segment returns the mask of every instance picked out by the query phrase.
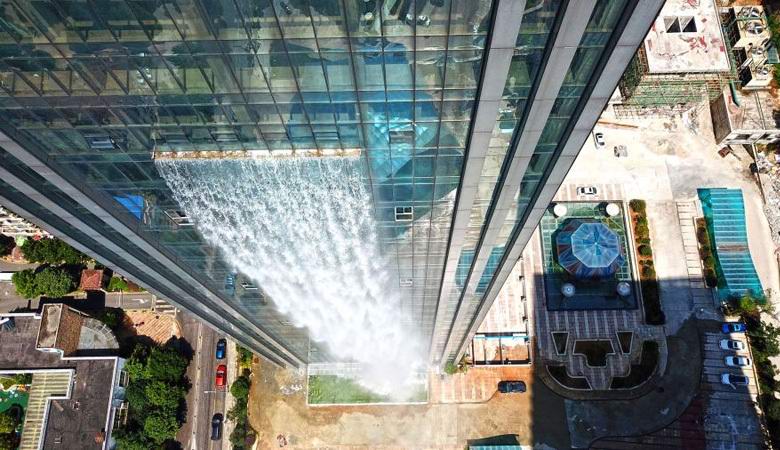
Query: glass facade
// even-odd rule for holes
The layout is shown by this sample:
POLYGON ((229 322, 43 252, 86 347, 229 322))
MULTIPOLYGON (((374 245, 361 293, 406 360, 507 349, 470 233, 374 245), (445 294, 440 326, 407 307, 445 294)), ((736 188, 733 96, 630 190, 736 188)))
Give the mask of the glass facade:
POLYGON ((454 213, 490 43, 496 0, 12 0, 0 4, 0 130, 47 168, 42 171, 18 155, 0 151, 0 168, 23 175, 21 180, 111 241, 170 280, 169 287, 132 268, 136 264, 56 217, 31 195, 9 184, 0 185, 2 196, 29 205, 30 213, 99 254, 111 254, 124 271, 175 301, 184 293, 196 301, 184 306, 231 334, 251 336, 257 342, 275 341, 301 361, 310 360, 310 343, 305 330, 295 328, 254 285, 237 273, 205 242, 178 204, 155 167, 153 156, 165 152, 212 152, 257 151, 286 155, 293 151, 326 150, 359 151, 385 257, 393 262, 406 308, 419 326, 420 334, 441 351, 449 337, 463 336, 534 195, 540 188, 580 103, 629 0, 599 0, 552 112, 497 241, 481 244, 495 200, 544 71, 551 47, 569 0, 528 1, 521 23, 499 107, 462 246, 448 248, 454 213), (440 293, 447 251, 458 253, 459 261, 452 291, 440 293), (41 174, 49 170, 70 181, 80 195, 101 206, 102 215, 74 200, 74 189, 58 185, 41 174), (144 245, 151 247, 209 291, 207 297, 159 261, 144 245), (491 245, 489 260, 482 274, 473 274, 472 263, 481 245, 491 245), (433 335, 439 303, 451 324, 442 334, 433 335), (464 299, 469 278, 480 276, 474 298, 464 299), (453 323, 461 306, 468 320, 453 323), (117 221, 135 234, 131 237, 117 228, 117 221))
MULTIPOLYGON (((596 67, 601 58, 608 55, 608 43, 619 34, 616 27, 630 2, 626 0, 599 0, 596 4, 537 144, 533 151, 511 206, 500 226, 497 238, 489 245, 489 256, 472 293, 463 291, 469 281, 467 277, 457 280, 453 295, 461 301, 450 304, 464 309, 453 314, 452 325, 445 330, 448 337, 439 336, 434 349, 443 353, 448 340, 454 340, 456 351, 464 342, 487 291, 514 236, 518 234, 536 197, 545 185, 546 177, 555 162, 554 153, 565 143, 567 127, 578 117, 577 106, 587 101, 586 88, 597 76, 596 67), (457 314, 466 319, 458 321, 457 314)), ((490 148, 489 155, 498 155, 505 166, 515 152, 528 150, 517 148, 517 141, 523 129, 524 114, 528 113, 528 99, 532 97, 539 84, 533 82, 550 49, 547 45, 555 20, 562 20, 564 9, 559 1, 542 1, 529 17, 524 18, 517 40, 517 49, 522 49, 513 58, 490 148), (501 140, 496 138, 504 129, 512 133, 512 139, 501 140)), ((476 246, 484 232, 490 201, 484 201, 483 191, 494 201, 495 186, 501 183, 498 164, 486 164, 483 170, 477 201, 472 209, 467 246, 476 246), (493 172, 486 180, 485 172, 493 172)), ((460 274, 471 268, 474 250, 465 250, 461 255, 458 269, 460 274)), ((444 354, 445 359, 454 358, 455 354, 444 354)))

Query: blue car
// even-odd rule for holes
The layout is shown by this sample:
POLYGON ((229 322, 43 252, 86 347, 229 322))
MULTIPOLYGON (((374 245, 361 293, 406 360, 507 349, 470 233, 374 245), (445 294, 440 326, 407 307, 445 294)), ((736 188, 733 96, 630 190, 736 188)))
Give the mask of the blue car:
POLYGON ((746 331, 746 327, 744 323, 740 322, 723 322, 722 325, 722 332, 727 334, 732 333, 743 333, 746 331))
POLYGON ((226 341, 225 339, 221 339, 217 342, 215 355, 216 359, 223 359, 225 358, 226 350, 226 341))

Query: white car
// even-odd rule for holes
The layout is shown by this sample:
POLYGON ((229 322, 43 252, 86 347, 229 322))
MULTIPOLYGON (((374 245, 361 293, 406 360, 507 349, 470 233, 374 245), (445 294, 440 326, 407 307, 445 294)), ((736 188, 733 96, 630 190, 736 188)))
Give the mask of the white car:
POLYGON ((729 356, 725 357, 725 365, 732 367, 750 367, 751 363, 750 359, 744 356, 737 355, 735 356, 729 356))
POLYGON ((721 339, 719 344, 720 348, 726 350, 733 350, 738 351, 745 350, 746 346, 744 342, 739 340, 721 339))
POLYGON ((576 191, 577 195, 582 196, 594 196, 598 194, 598 191, 596 187, 592 186, 580 186, 582 187, 577 187, 576 191))
POLYGON ((745 386, 749 385, 749 380, 746 376, 727 373, 723 373, 721 376, 721 380, 722 384, 732 386, 730 387, 736 388, 736 386, 745 386))
POLYGON ((594 141, 597 148, 604 148, 606 145, 604 137, 604 134, 599 132, 594 134, 594 141))

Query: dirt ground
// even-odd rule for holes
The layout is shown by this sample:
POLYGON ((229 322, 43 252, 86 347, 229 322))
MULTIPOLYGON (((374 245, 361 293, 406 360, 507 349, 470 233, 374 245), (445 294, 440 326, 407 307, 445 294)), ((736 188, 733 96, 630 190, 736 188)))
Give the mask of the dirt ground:
MULTIPOLYGON (((527 382, 528 392, 521 394, 495 394, 485 403, 457 403, 418 405, 321 407, 307 407, 305 400, 305 386, 303 374, 277 368, 261 361, 255 364, 249 406, 250 424, 259 432, 257 449, 280 448, 278 436, 282 435, 288 444, 284 447, 296 449, 422 449, 426 448, 462 450, 469 440, 514 435, 522 445, 542 444, 537 448, 569 448, 563 401, 545 387, 541 381, 535 381, 531 368, 525 367, 514 375, 527 382)), ((474 379, 485 379, 481 376, 474 379)))

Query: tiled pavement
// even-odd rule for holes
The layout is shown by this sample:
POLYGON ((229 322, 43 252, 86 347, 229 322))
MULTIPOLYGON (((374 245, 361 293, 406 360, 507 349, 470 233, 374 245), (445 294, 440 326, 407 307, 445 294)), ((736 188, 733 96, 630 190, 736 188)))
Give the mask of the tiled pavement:
POLYGON ((429 403, 479 403, 487 401, 496 394, 498 382, 502 380, 521 380, 530 383, 532 378, 532 368, 528 366, 505 366, 501 367, 472 367, 466 373, 449 376, 441 376, 431 373, 429 387, 429 403))
POLYGON ((555 311, 546 310, 544 288, 539 277, 543 272, 541 257, 541 243, 537 230, 525 250, 523 258, 526 262, 525 278, 529 286, 528 292, 533 292, 536 327, 536 347, 544 361, 556 361, 566 364, 569 373, 574 376, 585 376, 593 389, 602 390, 608 388, 613 376, 627 375, 631 362, 631 355, 625 355, 620 352, 616 332, 621 331, 634 331, 633 355, 639 351, 639 342, 646 340, 656 340, 663 341, 663 332, 660 328, 644 325, 641 310, 555 311), (579 339, 602 339, 611 341, 616 353, 607 357, 608 363, 606 367, 591 367, 586 364, 584 355, 572 355, 574 341, 579 339), (569 331, 566 355, 558 355, 552 337, 552 331, 569 331))

